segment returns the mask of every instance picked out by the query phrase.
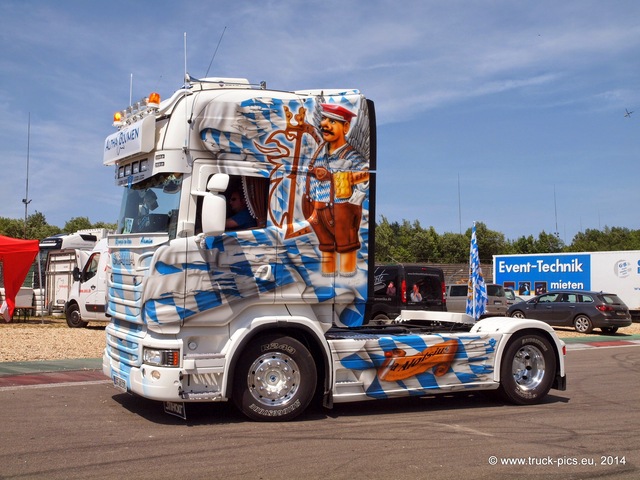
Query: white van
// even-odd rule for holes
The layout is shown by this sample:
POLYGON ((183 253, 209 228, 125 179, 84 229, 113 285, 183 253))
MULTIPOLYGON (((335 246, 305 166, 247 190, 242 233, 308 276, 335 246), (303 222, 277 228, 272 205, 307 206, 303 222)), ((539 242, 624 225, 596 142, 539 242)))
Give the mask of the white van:
POLYGON ((98 242, 93 250, 89 252, 77 250, 78 265, 83 265, 82 270, 78 267, 74 268, 73 273, 74 282, 71 287, 69 298, 65 305, 65 315, 68 326, 72 328, 86 327, 90 321, 108 322, 110 318, 106 317, 106 291, 107 271, 109 264, 109 256, 107 240, 103 239, 98 242))

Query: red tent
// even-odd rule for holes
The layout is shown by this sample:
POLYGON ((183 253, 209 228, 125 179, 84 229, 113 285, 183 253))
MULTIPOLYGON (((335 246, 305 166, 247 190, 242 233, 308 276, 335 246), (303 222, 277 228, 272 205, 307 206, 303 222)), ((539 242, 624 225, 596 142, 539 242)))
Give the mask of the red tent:
POLYGON ((39 250, 39 240, 22 240, 0 235, 0 260, 3 264, 6 309, 4 303, 2 309, 3 315, 6 321, 10 320, 13 314, 15 307, 15 298, 20 289, 39 250))

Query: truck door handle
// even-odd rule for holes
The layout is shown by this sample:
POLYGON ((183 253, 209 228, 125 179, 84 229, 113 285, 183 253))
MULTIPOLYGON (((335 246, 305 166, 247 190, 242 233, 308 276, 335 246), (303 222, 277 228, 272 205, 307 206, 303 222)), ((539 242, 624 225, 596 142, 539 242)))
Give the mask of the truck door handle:
POLYGON ((260 279, 264 281, 270 281, 270 282, 274 281, 271 265, 262 265, 256 270, 255 275, 255 277, 260 279))

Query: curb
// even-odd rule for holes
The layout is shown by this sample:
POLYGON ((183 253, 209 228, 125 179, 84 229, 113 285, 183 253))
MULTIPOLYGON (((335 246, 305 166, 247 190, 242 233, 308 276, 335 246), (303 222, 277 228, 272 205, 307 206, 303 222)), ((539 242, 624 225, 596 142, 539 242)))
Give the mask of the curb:
POLYGON ((603 342, 610 343, 620 342, 635 341, 640 340, 640 334, 635 334, 629 335, 623 334, 625 335, 600 335, 576 337, 558 337, 567 344, 582 343, 586 344, 603 342))

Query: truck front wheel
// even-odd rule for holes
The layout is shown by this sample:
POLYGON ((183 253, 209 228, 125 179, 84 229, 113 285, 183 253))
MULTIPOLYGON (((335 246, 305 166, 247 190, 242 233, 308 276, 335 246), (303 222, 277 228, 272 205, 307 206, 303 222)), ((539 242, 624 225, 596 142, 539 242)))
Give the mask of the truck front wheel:
POLYGON ((242 353, 236 369, 232 398, 235 404, 248 418, 260 421, 284 421, 292 419, 304 411, 313 397, 317 380, 317 374, 314 360, 308 349, 299 341, 288 336, 271 335, 252 341, 242 353))
POLYGON ((500 389, 504 398, 516 404, 534 404, 539 402, 550 390, 556 372, 556 358, 554 349, 548 338, 542 335, 534 333, 522 333, 514 337, 507 346, 503 357, 500 371, 501 375, 501 384, 500 389))
POLYGON ((67 309, 65 314, 67 323, 70 328, 82 328, 87 326, 88 322, 83 321, 81 317, 80 311, 78 305, 74 303, 74 304, 69 305, 67 309))

